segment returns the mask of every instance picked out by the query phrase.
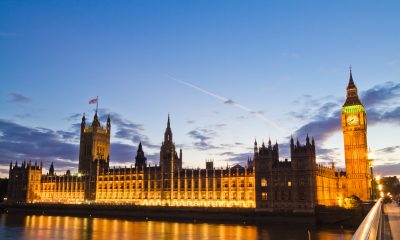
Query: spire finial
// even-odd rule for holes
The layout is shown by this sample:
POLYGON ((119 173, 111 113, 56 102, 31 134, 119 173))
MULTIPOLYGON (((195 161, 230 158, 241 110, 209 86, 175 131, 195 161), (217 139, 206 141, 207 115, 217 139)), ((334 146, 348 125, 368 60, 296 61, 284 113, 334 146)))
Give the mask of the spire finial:
POLYGON ((97 116, 98 106, 98 96, 96 96, 96 114, 97 116))
POLYGON ((167 124, 167 128, 170 128, 170 115, 168 112, 168 119, 167 124))
POLYGON ((142 146, 141 141, 140 141, 137 152, 142 152, 143 150, 142 151, 142 146))
POLYGON ((350 64, 349 71, 349 75, 350 73, 349 80, 349 81, 347 89, 351 89, 356 88, 352 75, 352 67, 350 64))

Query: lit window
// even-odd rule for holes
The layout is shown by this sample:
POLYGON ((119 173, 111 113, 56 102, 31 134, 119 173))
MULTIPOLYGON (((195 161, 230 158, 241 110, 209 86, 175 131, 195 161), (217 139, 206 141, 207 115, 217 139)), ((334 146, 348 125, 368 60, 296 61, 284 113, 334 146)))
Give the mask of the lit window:
POLYGON ((288 187, 291 187, 292 186, 292 182, 290 181, 288 181, 288 187))
POLYGON ((262 178, 261 181, 261 187, 266 187, 267 186, 267 182, 266 178, 262 178))
POLYGON ((262 200, 267 200, 267 192, 262 192, 262 200))

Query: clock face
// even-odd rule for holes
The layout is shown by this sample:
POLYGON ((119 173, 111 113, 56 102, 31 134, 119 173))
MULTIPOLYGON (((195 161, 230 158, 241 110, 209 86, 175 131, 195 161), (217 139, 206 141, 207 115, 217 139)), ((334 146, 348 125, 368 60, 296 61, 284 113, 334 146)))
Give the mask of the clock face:
POLYGON ((359 119, 357 115, 350 115, 346 118, 348 119, 346 120, 348 125, 358 125, 359 123, 359 119))

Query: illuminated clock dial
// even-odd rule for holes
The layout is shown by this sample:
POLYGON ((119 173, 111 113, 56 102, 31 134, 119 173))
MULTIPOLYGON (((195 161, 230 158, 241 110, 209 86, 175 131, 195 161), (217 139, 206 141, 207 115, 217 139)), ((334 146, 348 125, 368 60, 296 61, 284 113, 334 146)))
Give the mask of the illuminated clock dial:
POLYGON ((347 118, 347 124, 350 125, 358 125, 359 123, 359 119, 357 115, 349 115, 347 118))

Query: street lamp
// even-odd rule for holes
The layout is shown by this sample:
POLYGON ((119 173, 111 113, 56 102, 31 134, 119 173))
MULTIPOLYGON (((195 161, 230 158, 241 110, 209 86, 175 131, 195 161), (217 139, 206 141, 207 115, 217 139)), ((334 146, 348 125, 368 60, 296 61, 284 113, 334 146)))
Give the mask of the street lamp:
POLYGON ((371 186, 370 195, 370 200, 373 201, 375 197, 374 184, 374 180, 373 182, 374 177, 373 172, 373 163, 374 157, 374 153, 370 148, 367 155, 368 161, 368 162, 370 169, 371 186))

